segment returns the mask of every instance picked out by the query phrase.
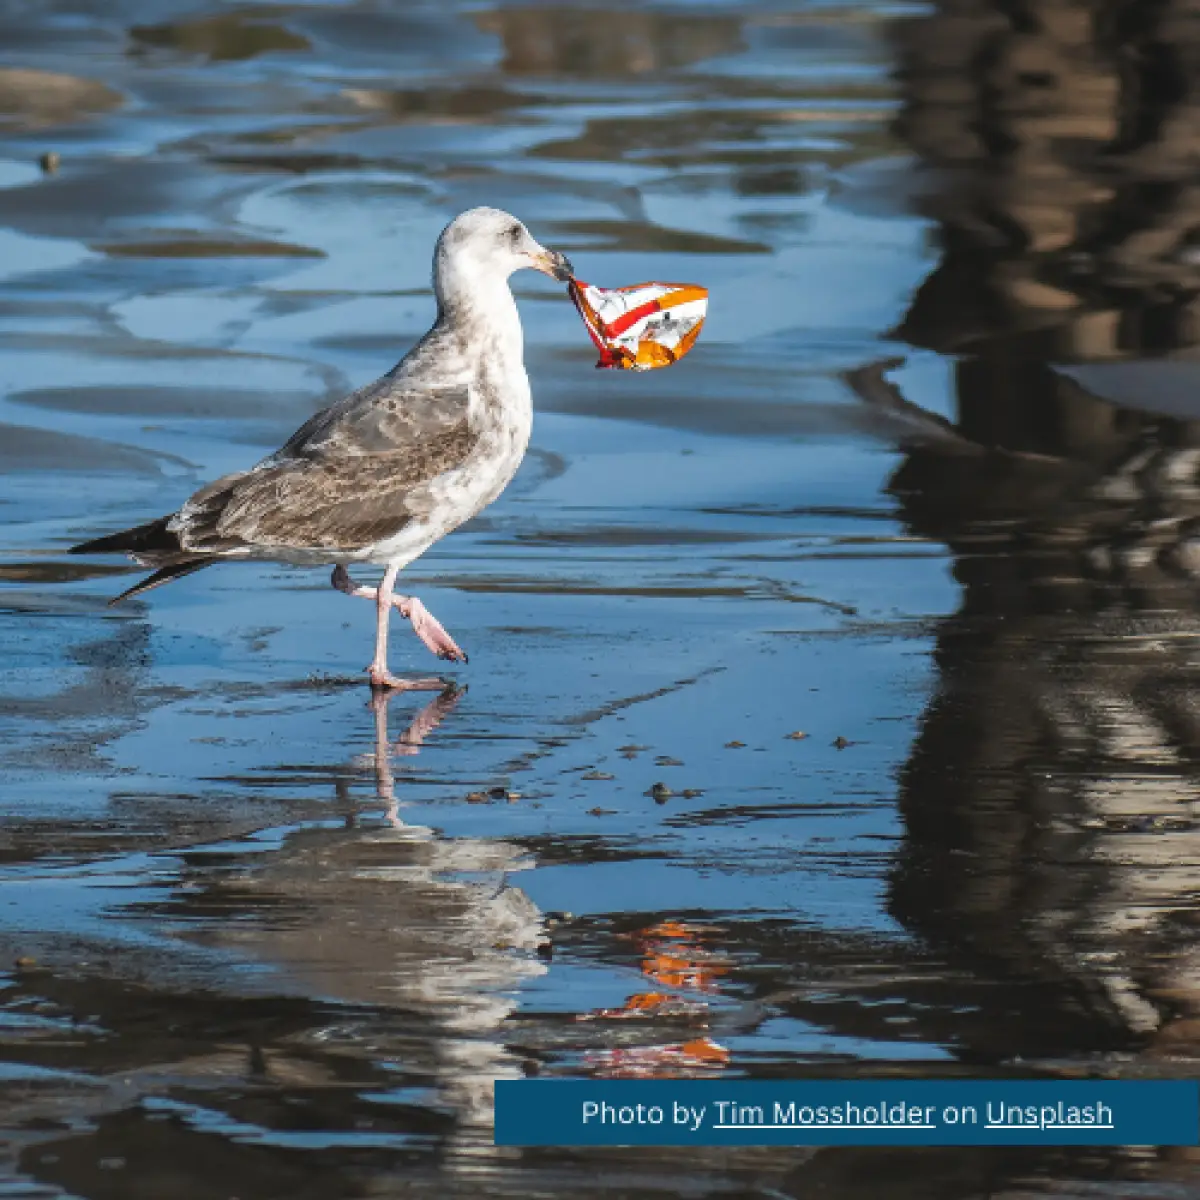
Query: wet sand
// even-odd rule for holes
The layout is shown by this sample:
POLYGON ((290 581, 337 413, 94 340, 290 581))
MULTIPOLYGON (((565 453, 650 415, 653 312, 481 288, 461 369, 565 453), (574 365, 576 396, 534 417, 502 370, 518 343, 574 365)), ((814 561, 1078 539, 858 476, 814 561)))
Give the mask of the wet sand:
MULTIPOLYGON (((1199 994, 1195 968, 1195 414, 1177 369, 1196 341, 1185 318, 1187 221, 1167 204, 1103 223, 1104 188, 1058 170, 1048 206, 1025 209, 1027 156, 997 159, 955 122, 1020 79, 979 81, 940 46, 1003 34, 1004 17, 982 6, 978 32, 880 5, 643 6, 623 17, 578 5, 283 5, 233 11, 121 1, 62 21, 53 9, 0 13, 0 958, 0 1191, 26 1197, 637 1196, 1179 1196, 1197 1185, 1185 1151, 515 1151, 491 1147, 491 1080, 518 1076, 1194 1075, 1199 994), (206 572, 119 609, 106 606, 134 569, 113 559, 67 559, 70 544, 172 509, 204 480, 255 461, 324 403, 387 369, 430 322, 429 250, 449 215, 479 202, 511 208, 594 283, 695 279, 713 292, 702 341, 678 368, 637 377, 600 372, 572 307, 548 279, 516 279, 538 416, 529 460, 500 502, 411 567, 408 583, 472 655, 442 692, 368 703, 369 607, 332 592, 324 572, 242 564, 206 572), (1077 201, 1088 243, 1037 224, 1077 201)), ((1019 105, 988 101, 975 120, 1041 152, 1019 105)), ((422 676, 438 665, 397 628, 392 666, 422 676)), ((1147 157, 1122 163, 1121 196, 1171 173, 1147 157)))

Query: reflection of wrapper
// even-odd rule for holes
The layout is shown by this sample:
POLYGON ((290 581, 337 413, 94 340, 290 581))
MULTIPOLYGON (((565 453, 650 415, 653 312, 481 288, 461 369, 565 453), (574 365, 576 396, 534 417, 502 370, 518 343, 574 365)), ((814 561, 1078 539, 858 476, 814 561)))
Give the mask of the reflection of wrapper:
POLYGON ((586 1061, 598 1078, 652 1078, 709 1077, 719 1075, 731 1060, 730 1051, 706 1036, 702 1036, 686 1043, 643 1047, 618 1047, 587 1056, 586 1061))
MULTIPOLYGON (((633 935, 643 954, 642 973, 664 986, 716 994, 720 978, 729 972, 730 963, 705 945, 704 934, 716 931, 689 923, 664 920, 633 935)), ((624 1038, 620 1046, 594 1051, 585 1059, 596 1075, 602 1078, 644 1078, 703 1077, 720 1074, 731 1062, 731 1052, 702 1032, 688 1041, 648 1045, 632 1045, 624 1038)), ((632 994, 620 1008, 605 1008, 578 1015, 576 1021, 643 1021, 659 1025, 663 1022, 706 1029, 712 1020, 708 1000, 659 990, 632 994)))
POLYGON ((601 354, 597 367, 645 370, 671 365, 687 353, 698 337, 706 315, 708 290, 694 284, 648 283, 617 289, 603 289, 572 279, 568 290, 601 354))

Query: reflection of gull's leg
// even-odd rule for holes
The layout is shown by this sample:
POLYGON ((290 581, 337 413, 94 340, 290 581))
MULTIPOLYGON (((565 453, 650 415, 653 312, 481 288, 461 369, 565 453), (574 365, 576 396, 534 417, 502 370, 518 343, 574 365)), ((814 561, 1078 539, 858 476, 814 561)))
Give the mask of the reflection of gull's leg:
POLYGON ((399 566, 388 566, 378 588, 359 586, 353 581, 345 567, 340 564, 334 568, 331 579, 332 586, 345 594, 374 600, 377 608, 377 628, 375 656, 368 669, 372 686, 403 690, 426 689, 444 686, 441 680, 404 681, 390 674, 386 665, 388 624, 391 609, 394 605, 410 622, 419 639, 438 657, 452 661, 467 662, 467 657, 441 625, 416 597, 394 595, 393 590, 399 566))
POLYGON ((398 739, 394 752, 405 755, 415 755, 425 739, 457 705, 467 689, 452 684, 445 687, 443 691, 421 709, 398 739))
POLYGON ((385 819, 394 826, 399 826, 398 805, 394 795, 394 778, 390 769, 387 724, 387 707, 391 697, 390 692, 379 692, 373 694, 370 704, 374 717, 375 734, 374 765, 377 797, 386 805, 385 819))
MULTIPOLYGON (((394 778, 390 766, 390 756, 393 751, 389 744, 387 722, 387 710, 394 691, 374 692, 370 705, 374 718, 375 733, 374 762, 377 797, 386 804, 385 819, 395 827, 399 827, 398 804, 394 794, 394 778)), ((414 756, 425 739, 455 707, 466 689, 449 685, 417 713, 397 742, 394 753, 414 756)))

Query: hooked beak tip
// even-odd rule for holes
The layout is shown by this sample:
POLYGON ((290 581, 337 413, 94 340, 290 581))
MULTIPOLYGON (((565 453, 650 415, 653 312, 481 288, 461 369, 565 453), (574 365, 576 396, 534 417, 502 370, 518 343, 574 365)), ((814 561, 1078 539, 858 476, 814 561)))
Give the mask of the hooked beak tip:
POLYGON ((574 276, 572 264, 566 256, 558 252, 547 250, 538 255, 533 262, 535 269, 560 282, 569 282, 574 276))

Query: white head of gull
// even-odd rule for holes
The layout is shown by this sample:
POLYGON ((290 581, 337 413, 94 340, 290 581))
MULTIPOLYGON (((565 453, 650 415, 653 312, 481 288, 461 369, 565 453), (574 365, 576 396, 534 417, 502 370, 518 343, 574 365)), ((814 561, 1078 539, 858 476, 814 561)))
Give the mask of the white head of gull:
POLYGON ((156 571, 115 602, 221 561, 256 559, 304 565, 334 564, 332 583, 338 590, 376 602, 376 648, 368 673, 372 686, 393 689, 443 686, 438 679, 400 680, 387 667, 388 618, 394 606, 408 619, 422 642, 442 659, 466 662, 467 656, 416 597, 395 594, 398 571, 498 497, 515 473, 527 448, 532 422, 531 394, 523 362, 523 334, 508 278, 519 269, 533 268, 563 282, 572 276, 566 257, 541 246, 518 219, 496 208, 474 208, 457 216, 441 233, 434 252, 433 280, 438 309, 434 326, 390 372, 313 416, 277 451, 248 470, 226 476, 194 493, 175 514, 73 547, 72 553, 122 552, 156 571), (358 586, 347 571, 356 562, 385 567, 379 587, 358 586))

